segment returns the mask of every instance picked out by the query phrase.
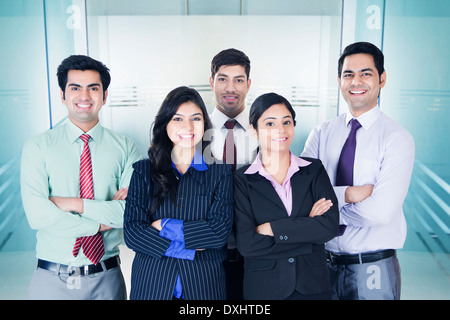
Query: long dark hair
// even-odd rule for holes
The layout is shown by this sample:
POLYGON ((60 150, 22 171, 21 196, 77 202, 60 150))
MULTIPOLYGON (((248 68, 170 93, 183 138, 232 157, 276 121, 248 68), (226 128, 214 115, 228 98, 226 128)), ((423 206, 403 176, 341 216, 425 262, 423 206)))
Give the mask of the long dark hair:
MULTIPOLYGON (((173 143, 168 136, 166 129, 168 124, 178 109, 180 105, 186 102, 192 102, 200 108, 203 114, 204 124, 204 132, 212 128, 212 125, 203 100, 198 92, 194 89, 183 86, 174 89, 168 94, 159 109, 153 125, 151 146, 148 151, 148 154, 151 166, 151 180, 154 184, 153 189, 153 196, 156 200, 151 210, 151 214, 155 212, 165 198, 171 195, 174 202, 176 204, 177 186, 177 180, 172 171, 172 160, 171 155, 173 147, 173 143)), ((200 141, 202 153, 210 141, 200 141)))

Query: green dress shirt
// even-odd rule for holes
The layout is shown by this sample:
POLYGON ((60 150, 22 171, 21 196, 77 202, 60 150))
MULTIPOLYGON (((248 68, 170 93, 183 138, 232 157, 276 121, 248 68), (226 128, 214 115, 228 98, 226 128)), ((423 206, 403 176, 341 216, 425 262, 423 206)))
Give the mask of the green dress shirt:
POLYGON ((132 164, 140 159, 139 150, 133 141, 110 130, 105 128, 98 124, 87 133, 92 137, 89 143, 91 154, 94 185, 94 200, 83 199, 84 210, 83 214, 62 211, 48 199, 52 196, 67 197, 79 197, 79 182, 80 158, 84 142, 79 138, 84 132, 69 121, 68 122, 35 137, 25 143, 22 154, 21 167, 21 190, 23 206, 31 228, 37 230, 37 258, 57 263, 78 266, 92 264, 81 251, 75 259, 71 253, 77 237, 95 235, 98 231, 100 223, 114 228, 102 233, 105 249, 105 254, 101 260, 105 260, 119 253, 119 246, 123 241, 123 215, 125 204, 125 200, 111 200, 120 188, 128 187, 132 172, 132 164))

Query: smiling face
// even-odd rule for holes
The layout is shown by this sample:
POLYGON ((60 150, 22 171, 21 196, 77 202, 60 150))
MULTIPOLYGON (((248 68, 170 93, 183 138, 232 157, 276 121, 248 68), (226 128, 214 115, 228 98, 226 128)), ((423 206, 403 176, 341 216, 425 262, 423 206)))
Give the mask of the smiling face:
POLYGON ((247 78, 244 66, 238 65, 223 65, 218 70, 214 77, 215 78, 210 78, 210 85, 215 95, 216 103, 216 108, 226 115, 230 118, 233 118, 245 109, 245 99, 251 84, 251 80, 247 78))
POLYGON ((86 132, 96 125, 99 119, 98 116, 99 112, 106 101, 107 91, 103 95, 103 89, 100 75, 97 71, 91 70, 82 71, 80 70, 70 70, 67 74, 67 83, 65 88, 65 92, 61 91, 61 97, 62 101, 66 106, 68 110, 68 114, 70 121, 85 132, 86 132))
POLYGON ((284 152, 289 152, 289 149, 294 137, 294 120, 287 107, 283 104, 274 104, 263 113, 257 122, 257 129, 255 129, 251 126, 252 133, 259 141, 261 150, 263 153, 270 154, 273 152, 279 153, 284 152))
POLYGON ((195 145, 201 141, 204 131, 204 120, 202 110, 194 103, 189 101, 181 104, 178 108, 177 111, 167 125, 166 130, 168 136, 172 142, 175 149, 191 149, 195 148, 195 145))
POLYGON ((386 74, 385 72, 380 76, 375 66, 374 61, 372 56, 368 54, 354 54, 346 57, 343 63, 342 72, 341 76, 338 81, 343 96, 353 116, 357 117, 363 113, 368 111, 377 105, 380 90, 384 87, 386 79, 386 74))

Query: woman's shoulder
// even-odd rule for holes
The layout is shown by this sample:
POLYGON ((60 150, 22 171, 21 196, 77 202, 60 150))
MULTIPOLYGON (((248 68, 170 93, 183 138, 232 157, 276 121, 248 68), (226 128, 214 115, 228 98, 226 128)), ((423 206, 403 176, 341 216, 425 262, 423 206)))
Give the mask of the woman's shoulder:
POLYGON ((320 171, 323 167, 322 161, 320 159, 307 157, 298 157, 303 160, 309 162, 309 164, 303 167, 300 168, 302 169, 301 171, 311 172, 312 173, 320 171))
POLYGON ((235 177, 239 177, 244 178, 249 176, 250 175, 246 174, 245 173, 250 166, 252 164, 248 164, 246 165, 245 165, 236 170, 234 174, 235 177))
POLYGON ((141 171, 145 171, 145 172, 150 170, 150 161, 147 157, 146 159, 142 159, 137 161, 133 164, 133 169, 136 170, 141 171))

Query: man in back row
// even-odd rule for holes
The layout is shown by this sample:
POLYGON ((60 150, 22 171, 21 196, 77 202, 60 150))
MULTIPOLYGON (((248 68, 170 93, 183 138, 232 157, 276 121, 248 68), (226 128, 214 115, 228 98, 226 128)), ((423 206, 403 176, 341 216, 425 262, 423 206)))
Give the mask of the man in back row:
POLYGON ((406 237, 406 224, 402 208, 409 186, 413 166, 415 149, 412 136, 380 110, 378 103, 379 94, 386 82, 383 53, 373 44, 365 42, 358 42, 348 46, 340 57, 338 67, 338 82, 343 96, 348 105, 348 112, 341 115, 314 128, 307 140, 302 156, 318 158, 322 161, 334 186, 340 209, 341 234, 326 244, 332 289, 333 299, 400 299, 400 269, 395 250, 402 248, 406 237))
MULTIPOLYGON (((250 60, 243 52, 236 49, 230 48, 220 52, 212 59, 211 70, 210 85, 215 97, 216 105, 211 117, 214 128, 211 146, 212 155, 218 160, 232 165, 233 171, 244 165, 252 162, 256 156, 258 143, 251 135, 249 129, 249 118, 248 113, 245 109, 245 99, 251 85, 250 72, 250 60)), ((234 236, 234 232, 231 233, 228 245, 228 255, 224 262, 227 287, 227 299, 232 300, 243 300, 243 258, 237 250, 234 236)))

